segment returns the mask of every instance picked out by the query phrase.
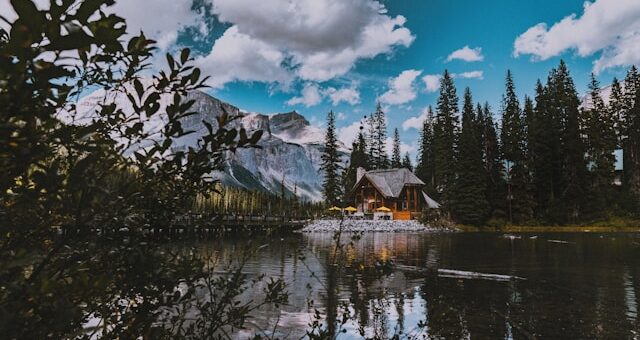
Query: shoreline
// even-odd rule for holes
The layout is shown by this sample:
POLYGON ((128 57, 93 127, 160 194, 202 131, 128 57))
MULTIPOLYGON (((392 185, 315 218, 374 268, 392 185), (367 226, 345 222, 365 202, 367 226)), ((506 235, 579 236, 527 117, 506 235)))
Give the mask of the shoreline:
POLYGON ((455 226, 461 232, 478 233, 476 232, 501 233, 640 233, 640 226, 514 226, 492 227, 455 226))
POLYGON ((306 225, 299 231, 303 233, 322 233, 342 231, 343 232, 360 232, 373 233, 416 232, 434 233, 441 232, 457 232, 448 228, 442 228, 432 227, 415 220, 409 220, 405 221, 395 220, 378 221, 368 220, 317 220, 306 225))

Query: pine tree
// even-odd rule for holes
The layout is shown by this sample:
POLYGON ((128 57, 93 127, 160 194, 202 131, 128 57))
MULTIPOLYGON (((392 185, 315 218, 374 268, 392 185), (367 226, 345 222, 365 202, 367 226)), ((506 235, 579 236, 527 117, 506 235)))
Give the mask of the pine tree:
POLYGON ((366 142, 364 135, 362 131, 364 127, 360 126, 360 131, 357 138, 355 142, 355 147, 354 151, 351 156, 351 160, 350 164, 357 169, 359 167, 366 169, 368 168, 368 160, 366 155, 366 151, 367 147, 366 142))
POLYGON ((617 142, 615 131, 615 120, 605 105, 600 93, 600 86, 593 73, 589 87, 589 104, 587 109, 583 110, 583 121, 586 138, 587 154, 587 160, 589 164, 590 172, 591 189, 588 210, 591 214, 602 216, 605 212, 605 208, 612 198, 612 183, 614 179, 615 163, 615 159, 614 152, 617 142))
POLYGON ((420 138, 416 169, 416 175, 427 184, 425 190, 426 190, 428 194, 435 195, 435 166, 433 132, 433 114, 431 106, 428 107, 427 116, 423 123, 420 138))
POLYGON ((535 104, 532 112, 528 113, 526 118, 527 124, 527 135, 529 158, 533 180, 534 188, 534 195, 536 202, 536 217, 550 222, 554 222, 550 216, 550 202, 554 201, 554 183, 558 183, 559 177, 555 175, 555 168, 558 146, 560 130, 552 119, 550 112, 547 108, 548 102, 548 89, 538 80, 536 84, 536 89, 535 104))
POLYGON ((626 111, 630 111, 634 108, 636 96, 637 91, 640 90, 640 76, 636 67, 633 64, 628 71, 625 78, 624 83, 624 88, 623 97, 624 107, 626 111))
POLYGON ((408 169, 413 172, 413 167, 410 156, 408 152, 406 152, 402 160, 401 167, 404 168, 408 169))
MULTIPOLYGON (((532 98, 525 94, 525 100, 523 110, 523 118, 525 133, 525 138, 524 145, 525 143, 526 165, 530 172, 533 167, 533 152, 530 146, 532 141, 531 138, 531 133, 529 130, 532 121, 536 119, 536 113, 534 104, 532 98)), ((531 178, 532 183, 534 178, 531 178)))
POLYGON ((375 129, 376 124, 375 123, 374 115, 373 113, 368 116, 364 118, 367 126, 367 131, 365 136, 366 140, 367 152, 366 150, 367 158, 367 162, 369 166, 368 170, 371 169, 375 169, 376 161, 377 157, 376 156, 375 140, 376 127, 375 129))
POLYGON ((504 203, 506 195, 504 178, 503 174, 504 170, 500 155, 500 146, 497 135, 496 126, 493 120, 493 116, 489 104, 485 102, 482 112, 482 117, 478 119, 482 127, 481 142, 483 150, 484 167, 487 186, 486 197, 490 207, 490 216, 497 218, 503 218, 505 215, 504 203))
POLYGON ((455 157, 456 147, 456 139, 458 128, 458 99, 452 77, 446 69, 440 81, 440 92, 437 104, 437 116, 434 128, 434 137, 435 181, 436 189, 439 194, 439 198, 445 209, 450 209, 450 196, 454 188, 454 184, 456 177, 455 157))
POLYGON ((629 207, 632 213, 636 214, 636 216, 640 216, 640 86, 637 85, 634 103, 626 113, 626 135, 623 142, 624 162, 624 182, 625 188, 629 195, 630 201, 629 207))
POLYGON ((385 114, 379 102, 375 111, 370 117, 368 121, 369 125, 369 153, 370 160, 369 162, 372 169, 384 169, 389 167, 389 161, 386 149, 386 138, 387 134, 386 127, 386 121, 385 114))
POLYGON ((609 99, 609 105, 608 107, 610 116, 614 119, 614 127, 617 141, 616 146, 618 148, 622 148, 623 143, 623 139, 625 135, 625 105, 623 95, 623 91, 620 83, 617 78, 614 77, 611 86, 611 93, 609 99))
POLYGON ((561 60, 558 68, 552 71, 548 88, 547 104, 546 109, 549 113, 553 127, 553 134, 559 126, 559 135, 557 139, 553 137, 554 146, 554 174, 554 181, 553 185, 555 199, 551 204, 557 211, 555 218, 556 222, 577 221, 580 217, 586 200, 587 174, 585 156, 585 147, 581 136, 579 107, 580 101, 573 81, 565 63, 561 60))
POLYGON ((640 212, 638 205, 640 201, 640 106, 639 108, 640 77, 635 66, 632 66, 625 77, 623 98, 625 115, 624 114, 622 144, 623 148, 624 184, 625 188, 634 202, 636 207, 631 209, 640 212))
POLYGON ((503 99, 502 126, 501 130, 502 156, 506 166, 507 182, 507 209, 511 221, 522 222, 530 219, 533 215, 533 203, 530 194, 530 179, 527 164, 527 160, 525 152, 525 142, 526 134, 525 123, 520 108, 511 72, 507 70, 506 83, 506 89, 503 99))
POLYGON ((341 197, 341 185, 339 176, 340 164, 340 158, 338 152, 338 147, 335 126, 335 116, 332 110, 327 114, 327 127, 325 137, 325 146, 321 158, 322 162, 321 169, 324 175, 323 188, 323 194, 327 203, 333 205, 338 204, 341 197))
POLYGON ((402 161, 400 147, 400 143, 401 145, 400 139, 399 132, 397 128, 395 128, 394 133, 393 143, 392 150, 391 167, 394 168, 398 168, 402 167, 402 161))
POLYGON ((462 127, 459 138, 459 153, 457 157, 457 169, 458 175, 451 201, 454 216, 458 222, 465 224, 478 225, 482 225, 486 219, 488 214, 489 206, 486 196, 486 177, 484 172, 478 170, 483 168, 482 147, 481 141, 478 134, 478 129, 470 90, 466 87, 464 95, 464 102, 462 116, 462 127))
POLYGON ((358 168, 368 169, 369 167, 367 157, 367 149, 366 140, 363 132, 363 128, 361 125, 359 135, 352 144, 352 150, 348 166, 344 171, 343 188, 347 196, 356 183, 357 171, 358 168))

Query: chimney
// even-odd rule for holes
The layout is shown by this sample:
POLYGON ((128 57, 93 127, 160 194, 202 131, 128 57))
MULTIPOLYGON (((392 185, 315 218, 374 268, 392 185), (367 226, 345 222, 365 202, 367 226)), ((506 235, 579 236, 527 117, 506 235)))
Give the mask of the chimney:
POLYGON ((356 172, 357 177, 356 179, 356 183, 359 182, 366 172, 366 170, 364 168, 360 167, 357 168, 357 174, 356 172))

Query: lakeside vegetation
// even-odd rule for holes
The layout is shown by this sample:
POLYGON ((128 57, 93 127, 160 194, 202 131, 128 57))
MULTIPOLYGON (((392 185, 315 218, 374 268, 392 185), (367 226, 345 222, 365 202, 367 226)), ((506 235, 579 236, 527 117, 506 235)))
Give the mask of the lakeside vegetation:
POLYGON ((596 233, 636 233, 640 232, 640 219, 634 218, 628 218, 612 217, 597 221, 579 224, 553 225, 532 224, 532 225, 525 224, 517 225, 510 224, 477 226, 456 224, 456 229, 465 232, 490 232, 513 233, 564 233, 562 232, 575 233, 587 232, 596 233))
MULTIPOLYGON (((125 19, 109 12, 114 1, 51 1, 47 10, 39 10, 32 1, 13 0, 11 4, 17 15, 7 31, 0 30, 0 213, 0 334, 9 339, 76 339, 105 338, 200 339, 224 336, 229 329, 242 327, 250 313, 261 306, 281 303, 288 298, 283 281, 277 278, 249 278, 241 271, 245 262, 256 254, 259 245, 246 243, 231 261, 222 261, 217 254, 202 254, 188 247, 175 249, 147 235, 145 229, 170 227, 178 217, 197 208, 198 197, 211 197, 219 191, 219 183, 210 176, 213 171, 222 170, 224 154, 242 148, 255 147, 262 133, 227 127, 238 118, 225 113, 201 124, 203 133, 196 146, 183 151, 172 149, 172 140, 196 132, 184 129, 180 120, 194 115, 194 100, 187 100, 187 93, 204 88, 207 79, 194 64, 188 48, 176 55, 166 54, 166 64, 158 73, 150 68, 157 44, 142 33, 128 35, 125 19), (95 89, 121 94, 131 109, 122 108, 106 95, 93 111, 85 112, 75 104, 78 98, 95 89), (238 303, 237 298, 247 289, 260 289, 264 293, 260 300, 238 303), (154 125, 154 117, 163 114, 160 125, 154 125)), ((227 211, 240 209, 242 201, 220 204, 227 211)))

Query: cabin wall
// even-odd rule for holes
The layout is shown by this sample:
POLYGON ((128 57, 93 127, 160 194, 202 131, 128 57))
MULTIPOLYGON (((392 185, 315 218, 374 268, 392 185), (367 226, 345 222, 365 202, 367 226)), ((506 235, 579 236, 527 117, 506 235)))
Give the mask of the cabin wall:
MULTIPOLYGON (((354 205, 359 212, 372 213, 379 207, 384 206, 392 210, 392 212, 409 212, 418 213, 422 211, 423 204, 422 199, 420 186, 405 186, 398 198, 385 198, 369 181, 365 181, 354 190, 354 205)), ((403 218, 408 214, 400 214, 398 216, 403 218)), ((410 213, 406 219, 410 219, 411 215, 410 213)))

